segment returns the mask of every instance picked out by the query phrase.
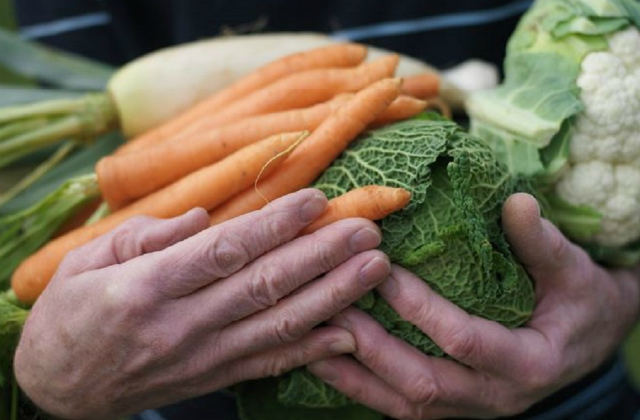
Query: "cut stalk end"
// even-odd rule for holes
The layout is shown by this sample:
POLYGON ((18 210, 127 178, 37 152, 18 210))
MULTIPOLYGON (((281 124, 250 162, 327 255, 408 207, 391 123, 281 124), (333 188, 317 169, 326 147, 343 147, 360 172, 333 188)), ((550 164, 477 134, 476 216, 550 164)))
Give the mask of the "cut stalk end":
POLYGON ((110 96, 104 93, 87 94, 79 99, 46 101, 27 105, 10 107, 0 108, 0 161, 1 168, 31 153, 61 141, 71 139, 77 143, 86 144, 101 134, 107 132, 117 125, 117 112, 114 104, 110 96))

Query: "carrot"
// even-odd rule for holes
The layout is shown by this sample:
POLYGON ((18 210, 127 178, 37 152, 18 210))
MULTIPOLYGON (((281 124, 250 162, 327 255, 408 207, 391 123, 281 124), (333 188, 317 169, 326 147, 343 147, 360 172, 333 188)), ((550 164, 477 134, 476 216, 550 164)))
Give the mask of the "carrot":
POLYGON ((371 126, 376 127, 403 120, 413 117, 426 109, 429 103, 420 99, 405 95, 402 95, 397 98, 380 114, 375 118, 371 125, 371 126))
POLYGON ((303 230, 300 235, 312 233, 319 229, 336 221, 352 217, 360 217, 375 221, 383 218, 403 208, 409 203, 411 196, 410 192, 402 188, 396 188, 377 185, 369 185, 351 190, 330 200, 327 207, 321 216, 303 230))
POLYGON ((299 148, 298 147, 273 175, 268 177, 257 186, 259 193, 254 189, 249 189, 239 194, 221 206, 210 212, 210 220, 213 225, 240 215, 260 208, 265 205, 265 199, 272 200, 310 185, 350 143, 379 114, 400 94, 401 79, 385 79, 375 83, 359 92, 346 104, 324 121, 299 148))
POLYGON ((219 112, 199 120, 181 132, 178 136, 184 138, 198 132, 209 130, 215 127, 234 122, 249 116, 276 112, 290 109, 301 108, 326 101, 341 93, 356 92, 376 81, 393 76, 399 60, 399 56, 390 54, 373 61, 362 64, 354 68, 334 68, 311 70, 290 75, 275 82, 231 104, 219 112))
POLYGON ((221 161, 200 170, 163 189, 141 199, 93 224, 81 227, 55 239, 25 260, 12 275, 11 285, 18 299, 25 303, 33 303, 44 289, 54 274, 65 255, 72 250, 106 233, 127 219, 137 215, 145 215, 163 218, 174 217, 196 207, 213 208, 253 184, 261 173, 266 176, 284 161, 286 157, 307 133, 298 132, 276 135, 242 149, 221 161))
POLYGON ((156 146, 144 148, 137 152, 110 155, 101 159, 96 166, 96 173, 102 195, 112 210, 118 209, 132 201, 159 189, 198 169, 213 163, 238 150, 243 147, 274 134, 305 130, 312 131, 334 110, 347 101, 348 96, 339 96, 330 101, 307 108, 250 117, 233 124, 223 126, 190 138, 187 146, 179 141, 168 140, 156 146))
POLYGON ((360 64, 364 59, 367 52, 366 47, 357 44, 345 43, 319 47, 303 52, 293 53, 272 62, 250 73, 228 87, 214 94, 161 125, 138 136, 122 147, 118 153, 124 152, 154 143, 173 136, 199 119, 212 115, 231 103, 271 83, 288 75, 312 69, 336 67, 350 67, 360 64))
POLYGON ((404 77, 402 90, 404 94, 415 97, 419 99, 429 99, 437 97, 439 95, 441 82, 440 77, 436 72, 428 72, 404 77))

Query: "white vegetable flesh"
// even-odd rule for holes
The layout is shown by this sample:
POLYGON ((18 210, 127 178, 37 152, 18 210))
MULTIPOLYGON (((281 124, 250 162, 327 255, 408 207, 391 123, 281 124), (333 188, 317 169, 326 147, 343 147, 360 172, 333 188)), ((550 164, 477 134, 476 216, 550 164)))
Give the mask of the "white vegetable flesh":
POLYGON ((640 237, 640 33, 634 26, 615 33, 609 37, 609 50, 589 53, 582 61, 580 75, 577 81, 585 111, 576 116, 569 157, 570 165, 556 186, 557 195, 574 205, 588 205, 603 215, 601 230, 593 238, 597 243, 608 246, 624 246, 640 237))

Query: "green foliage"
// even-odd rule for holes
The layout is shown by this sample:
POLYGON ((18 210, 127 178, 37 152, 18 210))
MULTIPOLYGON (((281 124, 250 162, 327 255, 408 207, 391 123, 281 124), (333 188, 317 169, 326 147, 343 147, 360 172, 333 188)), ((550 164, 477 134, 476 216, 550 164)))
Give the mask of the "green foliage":
MULTIPOLYGON (((515 261, 500 227, 501 206, 509 195, 517 191, 531 191, 531 186, 523 179, 510 175, 506 167, 498 161, 486 144, 464 132, 454 122, 418 119, 395 124, 372 132, 357 141, 314 183, 331 198, 357 187, 374 184, 406 188, 412 193, 411 202, 406 208, 382 220, 380 226, 383 233, 381 248, 393 262, 404 266, 422 278, 437 292, 472 314, 497 321, 509 327, 514 327, 526 321, 532 312, 534 301, 532 282, 522 267, 515 261)), ((353 403, 305 371, 297 370, 280 378, 278 385, 278 402, 284 406, 296 407, 307 406, 312 414, 319 408, 349 407, 353 403)), ((430 355, 444 356, 443 352, 419 329, 399 316, 386 301, 374 292, 357 303, 360 307, 374 317, 390 332, 430 355)), ((253 401, 245 397, 241 400, 249 407, 253 401)))
POLYGON ((64 89, 84 91, 103 91, 106 85, 114 71, 113 67, 66 52, 21 39, 19 35, 0 28, 0 64, 19 75, 29 77, 52 86, 64 89))

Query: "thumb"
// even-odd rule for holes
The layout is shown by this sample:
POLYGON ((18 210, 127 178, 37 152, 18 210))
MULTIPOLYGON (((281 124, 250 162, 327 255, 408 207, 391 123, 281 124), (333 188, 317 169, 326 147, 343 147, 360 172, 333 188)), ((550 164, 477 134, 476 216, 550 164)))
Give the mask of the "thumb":
POLYGON ((136 216, 126 221, 110 232, 67 254, 56 275, 66 277, 76 275, 86 271, 95 270, 126 262, 141 255, 162 250, 195 234, 209 227, 208 213, 203 209, 197 208, 171 219, 160 219, 144 216, 136 216))
POLYGON ((576 261, 577 254, 575 246, 549 221, 541 217, 539 205, 533 196, 523 193, 518 193, 509 197, 503 206, 502 219, 503 230, 516 256, 530 274, 538 281, 548 277, 559 270, 573 265, 576 261))

